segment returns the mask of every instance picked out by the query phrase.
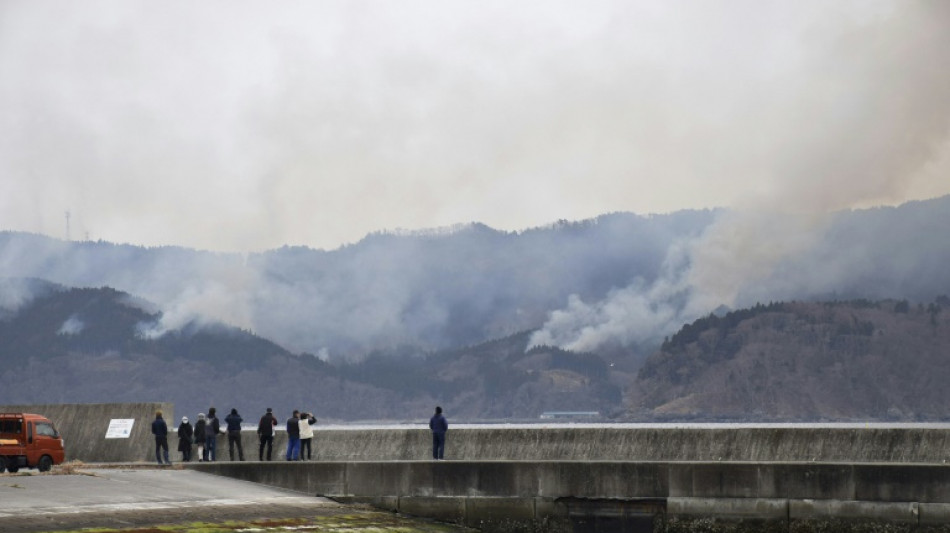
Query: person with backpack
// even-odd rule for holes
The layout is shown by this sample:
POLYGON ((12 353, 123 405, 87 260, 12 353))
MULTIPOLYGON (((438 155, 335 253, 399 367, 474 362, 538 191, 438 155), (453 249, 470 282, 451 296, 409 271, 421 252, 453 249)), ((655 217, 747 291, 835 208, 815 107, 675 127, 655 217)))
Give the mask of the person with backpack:
POLYGON ((268 407, 265 414, 261 418, 258 425, 257 432, 260 441, 259 456, 260 461, 264 461, 264 451, 266 445, 267 455, 266 453, 267 461, 271 461, 272 457, 272 449, 274 437, 274 429, 277 424, 276 418, 272 412, 272 408, 268 407))

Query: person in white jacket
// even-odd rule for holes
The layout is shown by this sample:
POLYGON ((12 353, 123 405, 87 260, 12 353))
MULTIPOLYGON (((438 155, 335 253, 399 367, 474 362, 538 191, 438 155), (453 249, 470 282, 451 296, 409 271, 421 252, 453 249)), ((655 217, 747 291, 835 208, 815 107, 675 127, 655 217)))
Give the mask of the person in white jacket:
POLYGON ((299 416, 300 442, 300 460, 304 460, 304 450, 306 450, 306 460, 310 460, 312 457, 312 449, 311 444, 313 436, 313 428, 310 426, 318 421, 309 413, 301 412, 299 416))

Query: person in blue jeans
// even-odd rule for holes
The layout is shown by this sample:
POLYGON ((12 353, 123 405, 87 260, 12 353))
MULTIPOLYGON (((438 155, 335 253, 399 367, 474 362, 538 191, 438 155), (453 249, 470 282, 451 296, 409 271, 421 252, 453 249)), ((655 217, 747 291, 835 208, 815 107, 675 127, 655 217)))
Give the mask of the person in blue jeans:
POLYGON ((433 459, 442 460, 444 456, 445 438, 448 426, 446 419, 442 414, 442 408, 436 405, 435 414, 431 417, 429 425, 433 438, 433 459))
POLYGON ((292 415, 287 421, 286 428, 288 443, 286 458, 289 461, 294 461, 299 460, 300 444, 299 411, 295 409, 292 415))

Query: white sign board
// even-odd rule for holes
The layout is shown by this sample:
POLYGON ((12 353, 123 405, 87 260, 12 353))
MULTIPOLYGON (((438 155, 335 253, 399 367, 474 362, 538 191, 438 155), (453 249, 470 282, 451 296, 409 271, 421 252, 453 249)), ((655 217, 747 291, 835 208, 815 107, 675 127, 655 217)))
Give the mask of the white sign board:
POLYGON ((129 438, 135 419, 111 419, 105 438, 107 439, 120 438, 129 438))

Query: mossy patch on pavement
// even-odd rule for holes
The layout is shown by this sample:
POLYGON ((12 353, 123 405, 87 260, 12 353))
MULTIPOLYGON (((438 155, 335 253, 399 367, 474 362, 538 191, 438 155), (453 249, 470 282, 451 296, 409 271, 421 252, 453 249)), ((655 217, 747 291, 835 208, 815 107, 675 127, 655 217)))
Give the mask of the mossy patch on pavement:
POLYGON ((157 526, 122 528, 99 528, 60 530, 51 533, 276 533, 280 532, 321 533, 453 533, 475 531, 464 527, 438 523, 380 512, 364 512, 357 514, 339 514, 331 516, 318 516, 307 518, 253 520, 249 521, 230 521, 219 523, 211 523, 201 522, 185 524, 172 524, 157 526))

